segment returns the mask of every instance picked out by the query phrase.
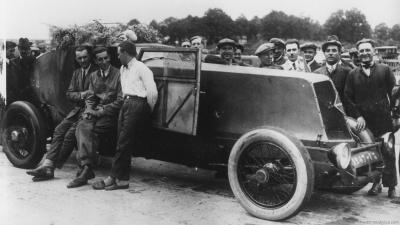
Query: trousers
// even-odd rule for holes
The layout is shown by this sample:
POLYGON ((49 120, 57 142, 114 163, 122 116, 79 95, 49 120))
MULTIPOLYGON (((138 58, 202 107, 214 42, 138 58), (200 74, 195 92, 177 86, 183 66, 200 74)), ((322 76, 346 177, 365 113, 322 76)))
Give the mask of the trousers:
POLYGON ((79 115, 73 116, 75 117, 67 118, 63 119, 61 123, 55 128, 51 145, 49 151, 47 152, 46 159, 52 160, 57 168, 61 168, 68 158, 76 146, 76 140, 75 133, 77 124, 79 119, 79 115))
POLYGON ((111 177, 116 178, 120 180, 129 180, 131 164, 132 149, 134 150, 138 141, 142 137, 146 134, 150 126, 151 121, 150 108, 147 102, 146 98, 133 97, 124 100, 122 107, 119 114, 118 121, 118 133, 117 142, 116 153, 114 157, 111 172, 111 177))
POLYGON ((76 130, 76 137, 78 150, 77 153, 77 158, 80 165, 83 166, 87 165, 92 167, 95 163, 97 151, 98 151, 101 137, 105 137, 105 135, 115 135, 117 128, 117 116, 104 116, 99 118, 86 119, 82 119, 78 122, 76 130))

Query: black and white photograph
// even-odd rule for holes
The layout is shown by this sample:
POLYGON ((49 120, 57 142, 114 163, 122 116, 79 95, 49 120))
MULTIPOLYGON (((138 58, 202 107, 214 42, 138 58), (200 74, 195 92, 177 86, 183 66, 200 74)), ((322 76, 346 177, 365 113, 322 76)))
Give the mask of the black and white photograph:
POLYGON ((97 0, 0 0, 0 225, 264 225, 285 224, 308 225, 400 225, 399 150, 400 146, 400 0, 255 0, 249 1, 233 0, 115 0, 111 1, 97 0))

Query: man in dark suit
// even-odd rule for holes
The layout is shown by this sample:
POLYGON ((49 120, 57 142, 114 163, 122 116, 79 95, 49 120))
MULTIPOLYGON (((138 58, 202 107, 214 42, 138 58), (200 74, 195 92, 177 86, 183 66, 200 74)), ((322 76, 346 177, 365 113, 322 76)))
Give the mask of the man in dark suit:
POLYGON ((20 54, 20 56, 12 59, 7 67, 7 78, 11 79, 6 83, 11 86, 7 90, 7 102, 8 104, 14 101, 19 100, 24 100, 30 102, 32 102, 37 99, 33 99, 33 90, 31 86, 31 79, 33 71, 33 66, 35 62, 35 57, 31 56, 30 46, 33 44, 26 38, 20 38, 17 46, 20 54))
POLYGON ((348 67, 344 67, 339 63, 342 45, 339 41, 333 39, 329 39, 322 44, 322 49, 324 53, 326 60, 325 64, 313 73, 324 74, 330 77, 333 82, 342 102, 346 108, 346 103, 344 97, 344 93, 345 83, 350 70, 348 67))
POLYGON ((96 153, 99 147, 101 136, 110 135, 116 135, 117 131, 118 118, 118 114, 123 102, 120 78, 120 70, 110 65, 110 55, 105 47, 97 47, 94 51, 96 63, 99 65, 99 69, 90 74, 89 81, 89 90, 91 94, 86 98, 86 108, 83 114, 83 119, 78 122, 76 133, 78 151, 77 156, 82 171, 79 176, 70 182, 67 186, 69 188, 75 188, 87 184, 87 180, 94 178, 93 168, 95 163, 95 159, 96 153))
POLYGON ((304 43, 300 48, 304 55, 304 57, 308 66, 310 70, 310 72, 312 72, 316 70, 322 66, 314 60, 314 58, 316 54, 317 46, 313 43, 304 43))
POLYGON ((33 181, 39 181, 53 179, 54 177, 54 172, 55 168, 61 168, 73 150, 76 144, 75 132, 78 120, 79 120, 84 110, 85 100, 92 92, 88 90, 89 86, 89 74, 97 70, 96 66, 91 64, 90 48, 87 46, 80 46, 75 50, 76 60, 81 67, 74 71, 70 83, 69 87, 66 92, 67 98, 75 104, 75 106, 59 125, 55 128, 51 145, 43 164, 33 170, 27 171, 27 174, 33 176, 33 181))
MULTIPOLYGON (((373 135, 377 138, 388 132, 393 132, 391 116, 392 100, 392 92, 395 82, 395 78, 390 68, 386 65, 377 63, 373 61, 374 47, 374 42, 370 39, 361 39, 356 45, 358 50, 361 66, 356 68, 351 71, 346 81, 345 90, 344 94, 349 104, 345 108, 349 116, 357 119, 357 124, 356 129, 361 130, 367 127, 372 131, 373 135)), ((397 177, 395 163, 395 153, 382 153, 385 166, 383 171, 382 182, 384 187, 388 187, 388 197, 392 198, 396 197, 395 187, 397 184, 397 177)), ((374 181, 372 188, 368 192, 369 195, 377 195, 382 189, 380 178, 374 181)))

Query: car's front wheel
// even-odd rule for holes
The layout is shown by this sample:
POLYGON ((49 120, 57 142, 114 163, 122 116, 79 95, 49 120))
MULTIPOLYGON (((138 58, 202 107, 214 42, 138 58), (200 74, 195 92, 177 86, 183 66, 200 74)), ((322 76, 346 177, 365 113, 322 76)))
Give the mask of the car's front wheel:
POLYGON ((17 101, 8 106, 3 116, 1 124, 3 150, 11 163, 15 166, 21 168, 33 168, 40 162, 46 150, 46 140, 47 128, 44 120, 42 116, 35 106, 30 103, 22 101, 17 101))
POLYGON ((235 144, 230 154, 228 166, 228 173, 230 185, 235 196, 246 210, 251 214, 262 219, 273 220, 283 220, 295 215, 310 198, 313 191, 314 183, 314 169, 308 152, 299 140, 280 129, 268 127, 251 131, 243 135, 235 144))

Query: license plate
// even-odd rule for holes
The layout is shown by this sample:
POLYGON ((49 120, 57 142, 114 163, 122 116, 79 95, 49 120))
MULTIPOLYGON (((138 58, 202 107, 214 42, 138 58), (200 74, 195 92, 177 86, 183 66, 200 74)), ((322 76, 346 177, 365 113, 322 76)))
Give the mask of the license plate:
POLYGON ((367 150, 367 151, 357 153, 351 157, 351 163, 354 168, 358 168, 367 165, 377 162, 381 161, 381 158, 379 153, 375 151, 371 150, 367 150))

